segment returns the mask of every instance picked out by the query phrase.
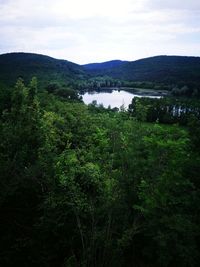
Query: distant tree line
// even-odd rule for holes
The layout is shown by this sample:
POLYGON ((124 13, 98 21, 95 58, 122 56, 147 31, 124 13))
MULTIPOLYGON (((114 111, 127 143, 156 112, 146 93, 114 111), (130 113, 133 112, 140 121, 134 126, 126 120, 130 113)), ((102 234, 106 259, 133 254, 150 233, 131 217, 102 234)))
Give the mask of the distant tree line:
POLYGON ((200 101, 198 100, 188 98, 188 99, 184 98, 164 97, 159 99, 155 98, 140 98, 136 97, 132 99, 132 103, 129 106, 129 111, 131 115, 143 121, 152 122, 157 122, 171 124, 175 123, 179 123, 182 125, 187 125, 190 120, 191 116, 195 116, 198 119, 200 119, 200 101))

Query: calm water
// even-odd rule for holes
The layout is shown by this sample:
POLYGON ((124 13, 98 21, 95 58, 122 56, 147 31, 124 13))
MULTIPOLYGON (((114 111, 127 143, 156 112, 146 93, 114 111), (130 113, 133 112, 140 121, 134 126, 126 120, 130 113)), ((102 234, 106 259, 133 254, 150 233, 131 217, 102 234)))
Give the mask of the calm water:
POLYGON ((104 107, 108 107, 110 104, 111 108, 117 107, 120 108, 120 106, 124 105, 125 108, 128 108, 128 105, 132 102, 132 98, 136 97, 135 96, 139 97, 143 97, 160 98, 160 96, 146 95, 141 95, 133 94, 129 92, 121 90, 120 91, 116 90, 110 90, 110 92, 95 92, 97 91, 91 92, 87 92, 82 95, 84 103, 87 104, 93 103, 91 102, 95 100, 97 101, 97 104, 103 104, 104 107))

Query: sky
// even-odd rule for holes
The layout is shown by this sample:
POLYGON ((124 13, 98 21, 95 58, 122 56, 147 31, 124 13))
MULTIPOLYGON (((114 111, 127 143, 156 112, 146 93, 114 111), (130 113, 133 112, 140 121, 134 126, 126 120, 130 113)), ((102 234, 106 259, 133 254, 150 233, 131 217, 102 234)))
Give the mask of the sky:
POLYGON ((130 61, 142 58, 158 55, 175 55, 200 56, 200 0, 88 0, 0 0, 0 54, 11 52, 30 52, 48 55, 60 59, 65 59, 80 64, 95 62, 101 62, 115 59, 128 60, 130 61))

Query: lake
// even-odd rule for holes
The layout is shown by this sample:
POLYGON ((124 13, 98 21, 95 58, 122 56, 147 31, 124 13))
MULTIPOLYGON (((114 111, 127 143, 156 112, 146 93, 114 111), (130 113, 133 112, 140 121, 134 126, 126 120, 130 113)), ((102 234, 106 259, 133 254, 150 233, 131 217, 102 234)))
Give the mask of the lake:
POLYGON ((97 102, 97 104, 103 104, 103 106, 107 108, 110 104, 111 108, 118 107, 116 108, 120 108, 123 104, 125 108, 128 108, 128 105, 131 104, 132 100, 132 98, 137 97, 146 97, 155 98, 159 98, 163 95, 155 95, 152 91, 152 96, 148 91, 145 95, 144 91, 142 94, 133 93, 122 90, 118 90, 106 89, 108 90, 98 92, 96 91, 92 91, 86 92, 81 94, 84 102, 85 104, 89 104, 96 100, 97 102))

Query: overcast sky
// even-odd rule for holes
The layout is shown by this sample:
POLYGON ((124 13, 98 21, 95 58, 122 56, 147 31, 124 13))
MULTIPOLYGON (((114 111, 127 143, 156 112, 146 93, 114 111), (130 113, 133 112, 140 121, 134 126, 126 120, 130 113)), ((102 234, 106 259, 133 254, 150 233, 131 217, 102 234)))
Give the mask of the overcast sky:
POLYGON ((10 52, 31 52, 43 54, 72 61, 78 63, 100 62, 113 59, 132 60, 157 55, 177 55, 200 56, 200 0, 93 0, 0 0, 0 54, 10 52))

